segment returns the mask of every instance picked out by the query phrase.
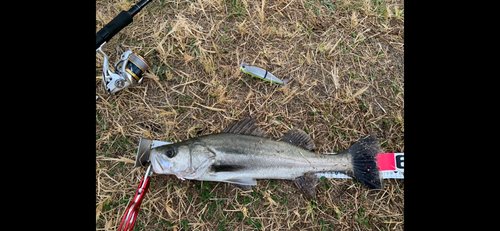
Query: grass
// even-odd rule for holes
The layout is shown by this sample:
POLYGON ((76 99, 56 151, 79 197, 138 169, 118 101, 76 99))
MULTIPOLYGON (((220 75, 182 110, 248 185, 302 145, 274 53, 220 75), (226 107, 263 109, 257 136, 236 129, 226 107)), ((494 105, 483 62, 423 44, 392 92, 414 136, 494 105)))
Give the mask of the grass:
MULTIPOLYGON (((300 0, 289 1, 219 0, 171 0, 167 1, 153 1, 134 17, 134 21, 103 47, 113 64, 125 50, 131 50, 147 59, 153 66, 140 86, 128 88, 114 96, 106 95, 101 80, 96 78, 96 90, 99 97, 96 104, 96 230, 114 230, 118 227, 124 211, 134 194, 145 169, 133 168, 139 137, 176 142, 203 135, 219 132, 236 120, 246 115, 255 117, 268 136, 279 138, 293 127, 305 130, 313 139, 317 153, 341 152, 363 135, 371 133, 376 134, 385 152, 404 152, 404 2, 400 0, 300 0), (241 72, 239 65, 242 61, 265 68, 282 80, 290 77, 290 83, 282 87, 265 82, 241 72)), ((404 230, 404 180, 386 180, 383 190, 369 190, 355 181, 323 178, 319 180, 315 199, 307 201, 290 180, 259 180, 253 192, 244 192, 232 185, 218 182, 182 181, 173 176, 155 174, 138 215, 134 230, 404 230)), ((123 9, 128 9, 135 1, 102 0, 96 2, 96 32, 100 29, 123 9)), ((96 56, 96 75, 102 74, 102 57, 96 56)))

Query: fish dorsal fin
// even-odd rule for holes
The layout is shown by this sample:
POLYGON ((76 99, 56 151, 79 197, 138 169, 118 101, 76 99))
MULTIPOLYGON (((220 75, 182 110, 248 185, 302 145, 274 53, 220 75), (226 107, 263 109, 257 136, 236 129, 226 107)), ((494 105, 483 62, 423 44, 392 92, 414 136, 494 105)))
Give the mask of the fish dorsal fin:
POLYGON ((230 126, 223 130, 222 133, 231 133, 249 135, 263 137, 265 137, 265 132, 258 127, 255 119, 249 117, 245 117, 239 121, 234 123, 230 126))
POLYGON ((281 141, 290 143, 306 150, 311 150, 315 148, 314 144, 312 140, 309 135, 303 131, 295 128, 291 130, 281 138, 281 141))

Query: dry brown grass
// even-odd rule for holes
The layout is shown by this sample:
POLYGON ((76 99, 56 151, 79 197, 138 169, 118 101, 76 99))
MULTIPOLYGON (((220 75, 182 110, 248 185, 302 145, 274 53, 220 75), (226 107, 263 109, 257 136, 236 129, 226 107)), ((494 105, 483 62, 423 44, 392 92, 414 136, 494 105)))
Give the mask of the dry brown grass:
MULTIPOLYGON (((404 3, 400 0, 350 0, 336 1, 314 0, 196 0, 188 1, 153 1, 135 17, 133 22, 102 48, 114 63, 124 51, 131 50, 145 57, 153 66, 141 86, 126 89, 114 96, 106 95, 100 79, 96 78, 96 87, 99 98, 96 102, 96 230, 115 230, 146 169, 132 168, 139 137, 176 142, 196 136, 220 132, 228 125, 246 115, 254 117, 268 136, 280 137, 292 127, 298 127, 307 131, 313 139, 318 153, 342 151, 363 135, 371 133, 376 134, 386 152, 404 152, 404 3), (265 68, 281 79, 292 78, 285 88, 262 81, 240 71, 239 65, 242 61, 265 68)), ((182 181, 173 176, 154 175, 136 222, 136 230, 223 230, 354 230, 404 230, 404 180, 387 180, 383 190, 370 190, 350 180, 327 179, 318 186, 317 198, 311 201, 304 198, 290 181, 272 180, 260 180, 252 193, 246 193, 229 184, 213 182, 182 181)), ((96 32, 123 9, 127 9, 137 1, 103 0, 96 3, 96 32)), ((102 58, 98 55, 96 61, 96 76, 102 73, 102 58)))

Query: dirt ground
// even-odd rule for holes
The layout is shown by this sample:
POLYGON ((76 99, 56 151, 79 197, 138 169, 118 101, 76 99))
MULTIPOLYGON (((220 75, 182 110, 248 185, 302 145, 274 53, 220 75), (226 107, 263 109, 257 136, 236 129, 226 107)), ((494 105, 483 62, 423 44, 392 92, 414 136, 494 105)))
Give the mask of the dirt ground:
MULTIPOLYGON (((113 65, 124 51, 131 50, 147 59, 152 66, 143 83, 137 87, 130 87, 112 96, 106 94, 102 82, 102 56, 96 53, 96 91, 99 97, 96 101, 96 230, 116 230, 145 170, 133 166, 140 137, 158 140, 176 142, 202 135, 221 132, 224 128, 245 116, 252 116, 269 137, 281 137, 293 127, 303 129, 313 138, 317 153, 338 152, 347 148, 365 134, 375 134, 385 152, 404 152, 404 0, 173 0, 169 1, 153 1, 134 17, 134 22, 117 34, 103 49, 113 65), (242 61, 266 69, 280 79, 291 78, 285 87, 260 80, 242 72, 238 67, 242 61)), ((253 192, 244 192, 235 186, 225 183, 179 180, 175 176, 154 174, 147 194, 140 209, 134 230, 404 230, 404 180, 386 179, 383 190, 371 190, 350 179, 323 179, 318 186, 315 199, 307 200, 290 180, 259 180, 253 192)), ((98 0, 96 4, 96 33, 122 10, 127 10, 138 1, 98 0)))

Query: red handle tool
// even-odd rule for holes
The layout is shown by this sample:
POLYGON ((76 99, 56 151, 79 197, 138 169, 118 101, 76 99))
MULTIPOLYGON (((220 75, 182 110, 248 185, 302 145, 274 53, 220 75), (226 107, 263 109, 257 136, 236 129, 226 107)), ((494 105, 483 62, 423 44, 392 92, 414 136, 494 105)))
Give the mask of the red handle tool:
POLYGON ((146 172, 146 175, 142 178, 136 193, 132 201, 126 210, 119 227, 117 231, 122 231, 122 226, 125 224, 123 231, 131 231, 135 223, 138 213, 141 204, 144 197, 148 190, 150 181, 150 176, 152 175, 152 171, 150 175, 150 173, 151 166, 150 164, 146 172))

